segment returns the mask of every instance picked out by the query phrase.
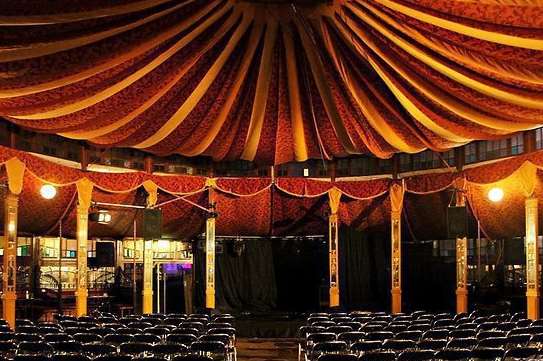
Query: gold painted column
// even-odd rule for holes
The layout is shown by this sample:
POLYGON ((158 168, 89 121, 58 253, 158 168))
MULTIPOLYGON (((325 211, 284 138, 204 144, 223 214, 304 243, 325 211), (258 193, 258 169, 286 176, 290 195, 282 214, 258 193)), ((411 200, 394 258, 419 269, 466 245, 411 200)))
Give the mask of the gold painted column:
POLYGON ((467 237, 456 238, 456 308, 458 314, 468 312, 468 301, 467 278, 467 237))
POLYGON ((338 247, 338 214, 337 214, 339 207, 341 195, 341 191, 335 187, 328 192, 331 213, 329 217, 329 307, 338 307, 340 303, 339 276, 338 247))
POLYGON ((142 296, 143 300, 142 307, 142 314, 148 314, 153 313, 153 250, 153 240, 144 240, 143 265, 143 285, 142 296))
MULTIPOLYGON (((469 305, 468 302, 467 276, 468 270, 468 256, 467 252, 468 244, 466 234, 457 235, 456 240, 456 308, 458 314, 463 313, 467 313, 469 305)), ((466 183, 465 179, 459 179, 455 181, 455 187, 457 190, 455 193, 455 203, 457 207, 465 207, 466 199, 465 195, 466 183)))
POLYGON ((87 253, 88 231, 88 208, 83 205, 77 205, 77 212, 77 271, 75 299, 76 301, 76 316, 79 317, 87 314, 87 301, 88 297, 87 280, 87 276, 88 272, 87 267, 87 253))
MULTIPOLYGON (((148 314, 153 313, 153 273, 154 263, 153 240, 144 239, 143 254, 143 279, 142 302, 142 314, 148 314)), ((150 208, 157 204, 158 196, 158 186, 151 181, 147 180, 142 184, 147 193, 147 207, 150 208)))
POLYGON ((17 239, 18 198, 19 196, 9 191, 5 199, 5 207, 4 240, 3 247, 4 251, 3 258, 4 267, 3 278, 3 316, 11 328, 15 329, 16 309, 16 261, 17 239))
POLYGON ((403 205, 404 189, 403 185, 395 184, 390 188, 391 210, 391 297, 392 295, 391 310, 392 313, 400 313, 402 309, 401 272, 401 216, 403 205))
POLYGON ((12 158, 5 163, 5 167, 8 179, 8 190, 4 202, 4 235, 3 248, 4 252, 3 257, 3 298, 2 302, 3 310, 3 317, 8 323, 11 328, 15 330, 16 312, 16 301, 17 297, 16 290, 16 274, 17 236, 18 214, 18 204, 19 196, 22 190, 25 168, 25 164, 20 161, 16 158, 12 158))
POLYGON ((87 262, 88 234, 88 216, 92 195, 93 185, 86 177, 76 183, 78 194, 78 203, 76 213, 77 218, 76 223, 77 261, 76 292, 75 291, 76 309, 76 316, 79 317, 87 314, 88 286, 88 281, 87 277, 88 273, 87 262))
POLYGON ((211 309, 215 309, 215 223, 216 219, 214 215, 208 217, 206 223, 206 290, 205 292, 206 296, 206 308, 211 309))
POLYGON ((539 283, 539 259, 537 242, 538 230, 538 199, 531 197, 526 199, 525 204, 525 210, 526 234, 525 238, 526 256, 526 276, 527 290, 526 294, 527 298, 527 317, 532 320, 539 319, 540 298, 539 283))
POLYGON ((205 303, 207 309, 215 309, 215 297, 216 293, 215 288, 215 233, 216 219, 215 206, 214 187, 216 186, 214 177, 207 180, 207 184, 209 193, 209 202, 213 213, 209 214, 206 223, 206 240, 205 249, 206 259, 205 263, 206 271, 205 280, 206 278, 205 291, 206 299, 205 303))

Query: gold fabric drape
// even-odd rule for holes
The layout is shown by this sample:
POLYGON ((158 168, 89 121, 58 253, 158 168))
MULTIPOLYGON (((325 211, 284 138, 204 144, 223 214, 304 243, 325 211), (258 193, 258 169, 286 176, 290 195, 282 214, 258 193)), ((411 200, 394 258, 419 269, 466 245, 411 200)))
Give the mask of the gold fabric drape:
POLYGON ((370 153, 385 159, 397 152, 413 153, 429 148, 438 152, 473 140, 497 138, 543 125, 543 14, 543 5, 535 3, 507 2, 359 0, 300 5, 296 4, 244 2, 227 0, 170 2, 159 0, 134 0, 102 7, 83 4, 78 0, 62 6, 39 0, 30 8, 24 2, 10 7, 0 4, 0 26, 8 36, 0 51, 0 116, 22 126, 111 147, 134 147, 155 153, 211 156, 216 160, 244 159, 269 164, 370 153))

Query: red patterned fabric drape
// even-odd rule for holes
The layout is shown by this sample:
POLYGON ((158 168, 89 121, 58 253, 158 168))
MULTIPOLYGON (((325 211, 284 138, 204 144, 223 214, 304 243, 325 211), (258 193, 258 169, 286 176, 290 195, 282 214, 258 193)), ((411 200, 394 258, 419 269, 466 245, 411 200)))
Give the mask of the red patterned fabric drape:
POLYGON ((360 200, 344 197, 341 202, 338 212, 340 223, 360 230, 385 231, 390 219, 390 203, 388 195, 385 194, 375 198, 366 200, 360 200))
MULTIPOLYGON (((335 182, 305 178, 278 178, 275 185, 270 178, 226 178, 208 179, 204 177, 153 175, 140 172, 118 174, 87 172, 57 164, 30 154, 2 147, 0 151, 0 163, 17 156, 27 166, 20 202, 20 230, 25 233, 58 235, 58 227, 55 226, 64 212, 63 233, 72 236, 75 232, 75 181, 86 177, 96 184, 92 200, 103 202, 145 205, 145 195, 141 185, 146 179, 155 182, 159 188, 159 203, 181 195, 203 207, 208 207, 206 184, 216 184, 218 218, 217 223, 218 234, 233 235, 249 235, 326 234, 330 209, 327 192, 336 186, 342 193, 338 215, 341 223, 364 229, 387 227, 390 211, 387 193, 391 183, 391 179, 343 180, 335 182), (38 193, 44 181, 59 184, 57 197, 46 201, 38 193)), ((442 237, 445 227, 445 211, 449 195, 447 189, 454 179, 467 178, 468 201, 485 232, 492 237, 504 237, 523 235, 524 203, 527 184, 524 179, 536 173, 534 196, 543 197, 541 182, 542 171, 535 171, 533 166, 543 166, 543 151, 468 168, 462 173, 438 173, 417 175, 406 178, 405 216, 409 227, 415 238, 442 237), (495 186, 504 188, 505 200, 495 204, 487 200, 488 189, 495 186)), ((206 213, 183 201, 177 201, 163 206, 165 233, 174 237, 190 237, 202 231, 206 213)), ((131 235, 132 213, 112 208, 113 222, 108 226, 91 224, 89 233, 90 237, 120 237, 131 235)), ((0 172, 5 180, 5 167, 0 172)))
POLYGON ((239 197, 224 193, 216 192, 215 196, 218 215, 216 223, 216 233, 219 235, 228 235, 232 236, 243 235, 261 235, 265 236, 270 234, 271 216, 272 211, 270 207, 271 201, 271 190, 268 189, 255 195, 239 197))
POLYGON ((272 235, 312 235, 327 234, 328 230, 328 219, 327 215, 329 214, 328 195, 324 195, 319 197, 303 198, 293 196, 280 192, 274 192, 271 205, 272 209, 272 235))
POLYGON ((333 185, 330 181, 323 181, 306 178, 276 178, 276 187, 286 193, 293 195, 303 196, 310 197, 319 196, 327 192, 333 185))
POLYGON ((539 167, 543 167, 543 151, 536 151, 538 152, 513 157, 505 160, 501 160, 488 164, 466 169, 464 172, 466 178, 469 182, 480 183, 491 183, 496 182, 509 176, 519 169, 524 162, 528 161, 539 167))
POLYGON ((405 178, 406 191, 407 193, 425 194, 439 192, 449 187, 453 184, 454 180, 462 176, 455 172, 448 172, 446 173, 435 173, 413 176, 405 178))
MULTIPOLYGON (((205 231, 205 227, 206 213, 202 210, 182 200, 177 200, 160 207, 163 213, 163 232, 167 237, 177 239, 189 239, 205 231)), ((193 203, 197 204, 203 207, 207 207, 209 202, 207 192, 204 191, 193 195, 187 196, 186 199, 193 203)), ((159 192, 158 204, 175 198, 173 196, 159 192)))

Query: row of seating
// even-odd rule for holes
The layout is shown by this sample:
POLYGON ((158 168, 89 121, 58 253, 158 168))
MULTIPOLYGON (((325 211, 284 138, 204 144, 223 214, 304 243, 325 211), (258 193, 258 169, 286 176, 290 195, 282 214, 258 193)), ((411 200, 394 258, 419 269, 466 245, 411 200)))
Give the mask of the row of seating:
POLYGON ((498 348, 477 348, 472 350, 464 349, 443 349, 438 351, 428 350, 408 350, 400 352, 388 351, 377 351, 360 355, 349 353, 330 353, 321 355, 316 359, 319 361, 424 361, 428 360, 433 361, 507 361, 534 360, 539 360, 543 359, 543 353, 540 349, 532 347, 522 347, 505 351, 498 348))
POLYGON ((453 315, 447 314, 433 314, 418 311, 411 314, 390 315, 382 313, 324 313, 312 314, 308 317, 306 325, 300 328, 299 359, 316 360, 325 356, 329 358, 347 356, 346 360, 350 360, 354 357, 365 359, 394 360, 398 359, 407 360, 411 357, 429 357, 435 359, 453 360, 460 355, 471 355, 459 359, 486 359, 481 356, 495 354, 489 360, 500 360, 504 358, 514 358, 518 354, 529 354, 538 355, 543 346, 543 324, 541 320, 533 321, 525 319, 523 314, 510 315, 506 314, 483 316, 478 313, 453 315))
POLYGON ((225 360, 230 361, 236 359, 234 318, 230 315, 147 315, 118 318, 110 314, 101 314, 94 317, 85 316, 80 318, 61 316, 54 322, 33 322, 29 320, 17 320, 15 331, 10 330, 5 322, 0 322, 0 357, 6 359, 31 360, 37 358, 57 360, 68 360, 91 359, 106 360, 147 359, 151 357, 155 359, 171 360, 183 357, 206 357, 212 360, 225 360))

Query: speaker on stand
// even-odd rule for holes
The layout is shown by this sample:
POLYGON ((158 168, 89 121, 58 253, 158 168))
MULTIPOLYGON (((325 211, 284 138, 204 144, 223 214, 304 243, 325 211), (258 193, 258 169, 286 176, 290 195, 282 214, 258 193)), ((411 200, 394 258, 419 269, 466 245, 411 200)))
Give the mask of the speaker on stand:
POLYGON ((447 206, 447 235, 449 239, 453 239, 462 238, 467 236, 467 210, 465 206, 447 206))
POLYGON ((162 211, 159 209, 143 209, 143 219, 141 233, 140 233, 145 240, 156 239, 162 238, 162 211))

